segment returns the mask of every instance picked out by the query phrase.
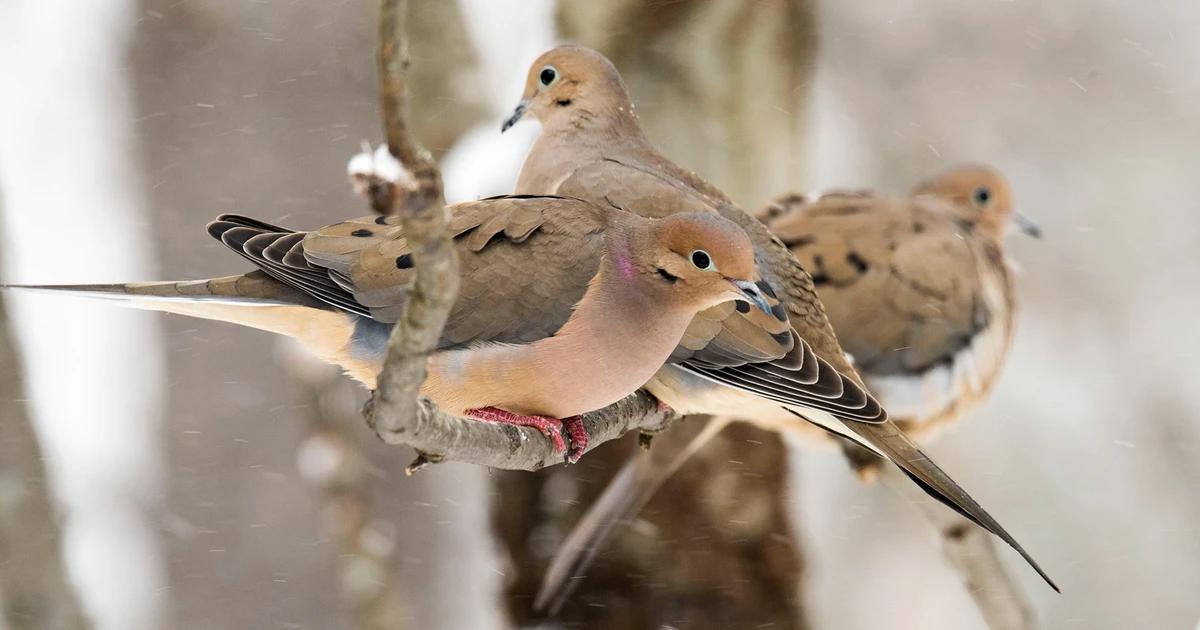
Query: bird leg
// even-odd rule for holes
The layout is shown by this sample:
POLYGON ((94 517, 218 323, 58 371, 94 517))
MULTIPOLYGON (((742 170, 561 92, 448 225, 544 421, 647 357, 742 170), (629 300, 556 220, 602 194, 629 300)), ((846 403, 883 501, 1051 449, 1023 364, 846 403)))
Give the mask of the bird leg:
POLYGON ((565 427, 571 440, 571 448, 567 455, 568 464, 577 462, 587 445, 588 437, 580 416, 573 416, 562 420, 546 416, 534 415, 522 415, 494 407, 484 407, 466 411, 468 418, 487 422, 535 428, 546 436, 552 441, 555 451, 559 453, 566 452, 567 448, 562 432, 565 427))

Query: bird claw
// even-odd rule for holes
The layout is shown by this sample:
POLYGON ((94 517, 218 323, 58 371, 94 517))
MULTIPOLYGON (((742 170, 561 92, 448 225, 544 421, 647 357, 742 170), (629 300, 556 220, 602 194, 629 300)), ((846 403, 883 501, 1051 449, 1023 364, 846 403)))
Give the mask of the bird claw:
POLYGON ((571 464, 577 463, 586 450, 589 440, 589 436, 583 421, 582 416, 572 416, 562 420, 563 425, 567 432, 571 443, 570 449, 567 454, 566 461, 571 464))
POLYGON ((530 416, 518 414, 494 407, 467 410, 467 416, 480 421, 535 428, 550 439, 556 453, 566 453, 566 462, 575 464, 586 449, 589 437, 580 416, 573 416, 562 420, 550 417, 534 415, 530 416), (569 451, 563 436, 564 428, 571 442, 569 451))

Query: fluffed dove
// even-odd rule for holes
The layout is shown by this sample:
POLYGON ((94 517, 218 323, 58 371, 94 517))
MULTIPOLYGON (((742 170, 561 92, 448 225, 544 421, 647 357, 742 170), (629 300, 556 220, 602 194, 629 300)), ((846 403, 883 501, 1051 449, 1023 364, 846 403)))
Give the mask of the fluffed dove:
MULTIPOLYGON (((935 464, 898 427, 861 385, 832 331, 810 276, 778 238, 711 184, 673 163, 649 142, 640 127, 624 83, 612 63, 597 51, 578 46, 560 46, 541 55, 530 67, 522 99, 501 128, 506 130, 526 115, 538 119, 543 127, 523 166, 516 189, 517 194, 557 194, 622 206, 657 218, 681 211, 718 213, 740 225, 750 237, 765 282, 764 290, 781 301, 780 319, 789 318, 805 356, 816 356, 797 365, 780 360, 736 365, 701 359, 666 365, 645 388, 679 412, 742 417, 774 430, 798 430, 797 416, 887 457, 928 493, 965 515, 1012 546, 1056 590, 1054 583, 1020 545, 983 508, 935 464)), ((726 333, 746 327, 762 330, 761 318, 744 305, 724 317, 704 312, 698 319, 718 320, 726 333)))
MULTIPOLYGON (((587 445, 579 415, 618 401, 641 387, 673 354, 698 311, 737 299, 769 313, 772 305, 758 287, 752 245, 738 225, 713 214, 686 213, 652 220, 610 206, 551 196, 497 197, 451 207, 449 226, 460 262, 461 287, 421 391, 444 411, 460 416, 537 428, 564 450, 563 423, 573 441, 567 460, 576 461, 587 445)), ((390 327, 401 315, 414 274, 411 252, 396 218, 372 217, 342 222, 311 232, 297 232, 237 215, 224 215, 208 225, 208 232, 259 268, 241 276, 186 282, 24 287, 59 290, 120 299, 133 306, 241 324, 293 337, 318 356, 345 369, 353 378, 372 388, 385 356, 390 327)))
POLYGON ((920 183, 907 198, 890 198, 867 191, 828 194, 813 198, 787 194, 764 207, 757 214, 810 271, 839 339, 872 392, 883 402, 892 417, 911 436, 923 438, 969 411, 989 394, 999 375, 1011 343, 1015 312, 1012 272, 1004 254, 1003 236, 1011 224, 1034 237, 1041 235, 1036 225, 1014 211, 1009 185, 997 170, 984 165, 971 164, 952 167, 920 183))

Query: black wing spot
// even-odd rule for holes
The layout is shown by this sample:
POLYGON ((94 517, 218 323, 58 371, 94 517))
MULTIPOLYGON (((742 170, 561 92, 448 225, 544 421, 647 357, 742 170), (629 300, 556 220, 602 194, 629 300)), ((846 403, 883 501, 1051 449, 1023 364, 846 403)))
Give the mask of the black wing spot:
POLYGON ((847 262, 853 266, 861 274, 865 274, 870 268, 866 260, 863 258, 856 252, 851 251, 846 256, 847 262))
POLYGON ((817 255, 813 256, 814 269, 811 275, 814 285, 822 285, 828 283, 830 280, 824 266, 823 256, 817 255))
POLYGON ((355 237, 368 237, 373 235, 372 231, 368 229, 362 228, 351 232, 351 235, 355 237))
POLYGON ((773 316, 780 321, 787 321, 787 314, 786 309, 782 303, 779 303, 772 307, 771 310, 773 316))
POLYGON ((925 229, 924 223, 918 222, 914 222, 912 225, 912 229, 914 233, 922 233, 925 229))
POLYGON ((738 312, 744 314, 749 313, 751 309, 750 303, 742 300, 735 300, 735 307, 738 312))
POLYGON ((815 237, 810 235, 806 235, 784 241, 789 248, 803 248, 815 242, 815 237))
POLYGON ((756 283, 756 285, 764 294, 773 299, 778 299, 777 295, 773 288, 769 283, 764 280, 761 280, 756 283))
POLYGON ((791 329, 783 332, 771 335, 776 342, 781 345, 787 345, 791 341, 792 335, 791 329))
POLYGON ((411 254, 405 254, 400 256, 395 259, 395 264, 397 269, 409 269, 413 267, 413 262, 411 254))
POLYGON ((381 215, 374 220, 374 223, 378 225, 386 225, 387 217, 381 215))

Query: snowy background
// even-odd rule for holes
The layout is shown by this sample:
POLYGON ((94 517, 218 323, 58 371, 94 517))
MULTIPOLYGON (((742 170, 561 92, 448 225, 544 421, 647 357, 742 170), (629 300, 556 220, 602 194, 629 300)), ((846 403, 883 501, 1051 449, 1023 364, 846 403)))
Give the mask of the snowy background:
MULTIPOLYGON (((1020 210, 1043 225, 1045 240, 1012 239, 1022 307, 1014 353, 995 398, 970 422, 948 432, 930 451, 1031 549, 1065 589, 1058 597, 1013 562, 1048 629, 1193 628, 1200 617, 1200 415, 1191 368, 1200 357, 1200 204, 1194 191, 1200 153, 1200 7, 1190 1, 1156 3, 919 0, 856 3, 818 1, 816 71, 798 133, 810 155, 783 188, 873 185, 898 193, 938 167, 965 159, 991 162, 1010 176, 1020 210)), ((304 229, 365 212, 345 182, 344 165, 363 139, 379 138, 373 60, 375 6, 368 2, 100 0, 11 0, 0 5, 0 183, 5 281, 73 282, 218 276, 243 269, 202 231, 219 212, 236 211, 304 229)), ((27 369, 30 404, 63 512, 69 574, 100 629, 337 628, 345 622, 332 583, 337 549, 321 525, 319 498, 297 473, 296 452, 304 433, 275 341, 255 331, 22 295, 10 301, 27 369)), ((832 453, 797 456, 796 517, 811 564, 807 599, 815 628, 981 628, 919 514, 884 487, 860 486, 832 453)), ((416 95, 415 125, 442 160, 451 201, 507 191, 535 128, 526 124, 501 137, 498 123, 516 101, 528 62, 558 40, 550 0, 463 0, 414 15, 414 65, 444 69, 423 81, 438 92, 416 95), (463 20, 458 34, 431 28, 441 11, 456 9, 463 20), (447 72, 434 55, 462 60, 447 72)), ((487 541, 485 471, 451 464, 405 479, 407 456, 377 444, 356 424, 375 468, 377 510, 394 528, 399 576, 416 628, 501 628, 494 600, 501 569, 487 541)), ((675 158, 703 171, 703 155, 675 158)), ((666 134, 653 138, 667 147, 683 139, 666 134)), ((639 109, 649 116, 660 101, 640 101, 639 109)))

